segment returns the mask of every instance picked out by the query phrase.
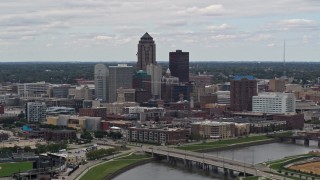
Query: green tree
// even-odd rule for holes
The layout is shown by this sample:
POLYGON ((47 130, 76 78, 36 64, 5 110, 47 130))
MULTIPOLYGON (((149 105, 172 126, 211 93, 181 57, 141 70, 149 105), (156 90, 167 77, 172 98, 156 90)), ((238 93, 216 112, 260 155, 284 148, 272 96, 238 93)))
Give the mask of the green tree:
POLYGON ((89 132, 85 130, 84 130, 80 137, 83 139, 92 140, 93 138, 90 132, 89 132))
POLYGON ((97 138, 103 138, 105 134, 103 131, 95 131, 94 133, 94 137, 97 138))

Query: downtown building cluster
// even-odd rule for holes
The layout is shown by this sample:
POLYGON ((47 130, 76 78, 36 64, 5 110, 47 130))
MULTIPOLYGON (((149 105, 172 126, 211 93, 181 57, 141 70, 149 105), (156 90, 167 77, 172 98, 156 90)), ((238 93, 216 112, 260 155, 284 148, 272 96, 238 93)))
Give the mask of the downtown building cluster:
POLYGON ((48 137, 50 130, 34 127, 32 123, 47 124, 72 129, 73 133, 69 131, 54 132, 57 138, 47 138, 57 140, 64 140, 75 137, 74 134, 86 130, 91 132, 98 131, 120 131, 126 138, 127 142, 144 142, 158 144, 180 144, 196 137, 202 139, 212 138, 217 139, 231 138, 247 135, 251 133, 264 133, 279 130, 303 129, 305 119, 320 118, 320 109, 316 104, 320 99, 318 95, 319 88, 306 88, 296 84, 291 84, 290 78, 258 79, 249 75, 240 76, 236 75, 231 77, 229 82, 218 84, 213 84, 214 76, 206 72, 200 72, 192 75, 189 71, 189 52, 178 50, 168 53, 169 59, 167 70, 156 60, 156 45, 154 39, 146 32, 141 38, 137 47, 137 62, 135 66, 126 64, 109 65, 100 63, 91 68, 94 68, 93 80, 77 79, 77 85, 63 84, 52 84, 44 82, 24 83, 14 85, 2 86, 0 101, 3 105, 2 117, 13 117, 19 115, 22 110, 29 125, 20 131, 24 136, 33 137, 48 137))

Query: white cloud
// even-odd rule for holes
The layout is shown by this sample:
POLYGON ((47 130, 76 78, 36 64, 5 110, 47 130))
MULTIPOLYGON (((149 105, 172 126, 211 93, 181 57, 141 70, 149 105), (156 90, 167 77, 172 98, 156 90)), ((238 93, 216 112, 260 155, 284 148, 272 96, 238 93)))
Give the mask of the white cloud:
POLYGON ((278 25, 286 29, 297 28, 313 28, 317 26, 317 25, 316 21, 307 19, 286 19, 288 20, 284 20, 277 22, 277 26, 278 25))
POLYGON ((224 30, 231 29, 234 27, 230 25, 224 23, 224 24, 219 25, 215 25, 209 26, 205 29, 207 29, 214 32, 215 31, 219 31, 224 30))
POLYGON ((224 14, 226 12, 222 4, 214 4, 203 7, 199 7, 195 6, 179 11, 178 14, 187 15, 194 15, 198 14, 199 15, 214 16, 218 16, 224 14))
POLYGON ((101 35, 97 35, 99 36, 95 36, 94 38, 95 40, 99 40, 106 41, 111 40, 114 38, 110 36, 101 35))
POLYGON ((267 47, 274 47, 276 45, 274 43, 271 43, 267 44, 267 47))
POLYGON ((211 36, 211 39, 217 41, 226 41, 238 38, 238 36, 231 34, 221 34, 217 35, 211 36))

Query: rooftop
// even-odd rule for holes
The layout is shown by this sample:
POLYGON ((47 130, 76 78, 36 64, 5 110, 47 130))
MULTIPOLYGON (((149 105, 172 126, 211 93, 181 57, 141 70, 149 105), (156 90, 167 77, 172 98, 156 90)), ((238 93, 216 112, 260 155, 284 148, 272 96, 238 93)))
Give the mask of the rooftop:
POLYGON ((251 80, 255 80, 254 76, 247 75, 249 76, 235 76, 233 80, 239 80, 246 79, 251 80))
POLYGON ((148 33, 147 31, 141 38, 141 39, 145 39, 148 40, 153 39, 148 33))

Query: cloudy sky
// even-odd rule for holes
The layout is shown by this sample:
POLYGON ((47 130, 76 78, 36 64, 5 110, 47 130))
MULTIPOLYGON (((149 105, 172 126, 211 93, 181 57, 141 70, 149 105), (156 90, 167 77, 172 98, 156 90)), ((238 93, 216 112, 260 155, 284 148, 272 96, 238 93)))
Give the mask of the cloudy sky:
POLYGON ((320 61, 320 0, 269 0, 265 1, 249 0, 144 0, 0 0, 0 61, 132 61, 136 61, 137 44, 141 36, 146 32, 153 36, 157 46, 157 61, 168 61, 168 52, 178 49, 190 52, 190 61, 282 61, 284 39, 286 43, 286 61, 320 61))

